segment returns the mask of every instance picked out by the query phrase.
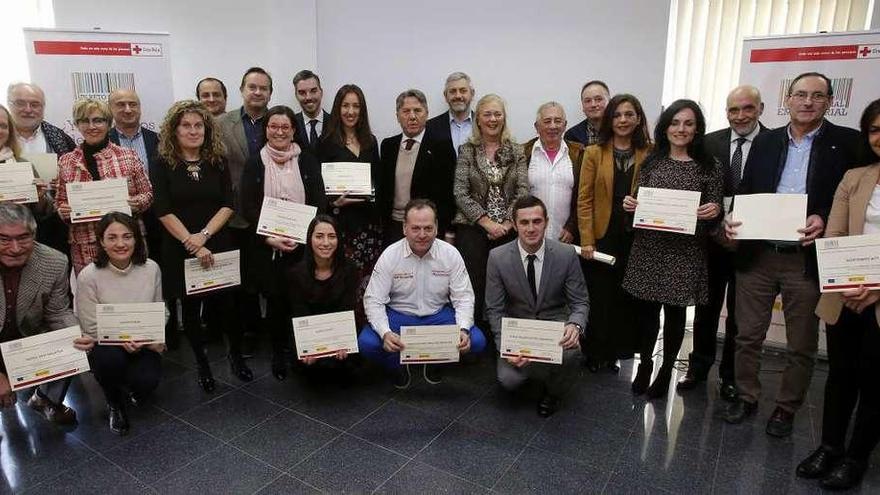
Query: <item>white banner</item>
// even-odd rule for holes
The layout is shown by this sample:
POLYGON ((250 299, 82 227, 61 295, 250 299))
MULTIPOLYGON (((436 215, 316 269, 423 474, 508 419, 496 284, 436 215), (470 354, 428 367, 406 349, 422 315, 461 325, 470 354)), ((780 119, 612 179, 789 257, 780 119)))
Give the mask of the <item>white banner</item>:
POLYGON ((741 66, 740 83, 755 85, 761 92, 766 106, 761 121, 770 128, 780 127, 788 122, 788 110, 784 104, 790 82, 797 74, 814 71, 822 73, 831 78, 834 96, 826 117, 836 124, 858 129, 860 115, 866 106, 880 95, 877 90, 880 71, 880 31, 862 31, 858 32, 747 38, 743 41, 743 60, 741 66))
POLYGON ((46 95, 45 120, 60 127, 79 141, 81 140, 72 121, 72 107, 75 100, 88 97, 106 101, 111 91, 120 88, 135 89, 141 99, 142 125, 157 132, 167 110, 173 102, 173 95, 169 53, 169 35, 162 33, 133 33, 25 28, 24 33, 31 81, 41 87, 46 95))

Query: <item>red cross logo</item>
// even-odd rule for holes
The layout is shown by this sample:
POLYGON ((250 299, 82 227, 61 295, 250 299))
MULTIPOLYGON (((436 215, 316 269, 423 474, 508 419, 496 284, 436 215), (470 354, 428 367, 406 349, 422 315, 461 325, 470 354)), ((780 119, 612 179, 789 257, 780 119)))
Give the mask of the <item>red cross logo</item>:
POLYGON ((132 49, 132 53, 133 51, 137 56, 142 50, 143 49, 139 47, 139 45, 134 45, 132 49))
POLYGON ((867 57, 871 52, 871 51, 868 46, 864 46, 860 51, 859 54, 863 57, 867 57))

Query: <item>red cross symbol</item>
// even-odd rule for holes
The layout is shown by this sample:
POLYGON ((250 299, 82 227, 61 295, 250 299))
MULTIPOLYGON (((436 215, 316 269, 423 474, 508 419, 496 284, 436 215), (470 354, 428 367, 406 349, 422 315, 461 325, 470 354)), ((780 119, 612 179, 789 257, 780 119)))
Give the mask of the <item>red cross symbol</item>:
POLYGON ((140 53, 142 50, 143 49, 138 46, 140 45, 134 45, 134 46, 132 49, 132 50, 136 55, 140 53))
POLYGON ((871 52, 871 51, 868 46, 864 46, 860 52, 858 53, 863 57, 867 57, 871 52))

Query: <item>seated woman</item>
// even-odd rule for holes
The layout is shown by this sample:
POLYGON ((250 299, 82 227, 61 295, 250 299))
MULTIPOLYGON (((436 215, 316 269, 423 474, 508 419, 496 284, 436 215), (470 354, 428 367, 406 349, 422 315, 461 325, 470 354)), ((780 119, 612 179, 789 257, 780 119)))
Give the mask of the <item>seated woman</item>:
MULTIPOLYGON (((96 260, 82 269, 77 279, 77 313, 83 334, 93 342, 97 339, 96 304, 163 302, 159 265, 147 258, 145 242, 137 221, 124 213, 115 212, 106 214, 96 225, 96 234, 99 240, 96 260)), ((129 424, 125 408, 126 399, 136 404, 157 387, 161 374, 161 353, 166 349, 164 344, 144 344, 127 343, 120 346, 95 345, 89 355, 90 366, 105 395, 109 411, 110 430, 119 435, 128 434, 129 424)))

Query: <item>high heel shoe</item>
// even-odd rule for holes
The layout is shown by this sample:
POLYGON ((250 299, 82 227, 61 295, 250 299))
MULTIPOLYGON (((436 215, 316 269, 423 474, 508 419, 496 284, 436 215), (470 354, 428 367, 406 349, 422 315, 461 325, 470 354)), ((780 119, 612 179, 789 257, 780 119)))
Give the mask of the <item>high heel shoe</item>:
POLYGON ((206 393, 210 393, 214 391, 216 387, 215 381, 212 374, 210 367, 207 363, 203 364, 200 364, 198 368, 198 384, 206 393))
POLYGON ((658 399, 666 396, 668 391, 672 373, 672 367, 663 365, 659 371, 657 376, 653 382, 648 388, 645 393, 648 400, 658 399))
POLYGON ((245 382, 249 382, 253 380, 254 376, 252 371, 246 364, 243 357, 240 355, 235 355, 229 354, 228 359, 232 373, 240 380, 245 382))
POLYGON ((638 395, 644 394, 649 385, 653 368, 653 361, 649 359, 640 362, 636 376, 632 383, 631 387, 633 394, 638 395))

